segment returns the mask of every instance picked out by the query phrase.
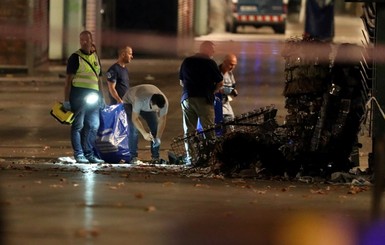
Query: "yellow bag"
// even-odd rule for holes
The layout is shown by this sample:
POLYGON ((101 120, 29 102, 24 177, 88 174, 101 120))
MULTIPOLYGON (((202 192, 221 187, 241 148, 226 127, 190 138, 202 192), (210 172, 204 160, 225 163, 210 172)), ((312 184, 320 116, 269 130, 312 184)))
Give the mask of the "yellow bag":
POLYGON ((65 111, 63 107, 63 103, 59 102, 55 102, 50 113, 56 120, 63 124, 67 124, 71 125, 74 120, 74 116, 73 112, 69 111, 65 111))

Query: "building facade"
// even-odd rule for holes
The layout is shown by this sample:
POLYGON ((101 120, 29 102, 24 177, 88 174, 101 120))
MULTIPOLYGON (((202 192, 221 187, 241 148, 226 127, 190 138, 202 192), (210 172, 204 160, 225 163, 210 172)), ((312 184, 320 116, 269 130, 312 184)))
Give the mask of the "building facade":
POLYGON ((48 0, 2 0, 0 3, 0 73, 26 71, 31 72, 34 67, 45 65, 48 61, 48 47, 49 43, 48 32, 48 0))

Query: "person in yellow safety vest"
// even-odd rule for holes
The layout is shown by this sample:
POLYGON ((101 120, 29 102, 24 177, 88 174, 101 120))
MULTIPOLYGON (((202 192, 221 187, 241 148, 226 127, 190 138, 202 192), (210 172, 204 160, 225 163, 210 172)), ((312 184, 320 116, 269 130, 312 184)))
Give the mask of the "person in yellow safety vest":
POLYGON ((92 52, 93 41, 91 32, 83 30, 80 34, 80 44, 81 48, 71 55, 68 60, 67 64, 64 94, 64 101, 63 106, 65 110, 72 111, 75 116, 71 128, 71 142, 76 162, 81 163, 103 163, 104 161, 95 156, 93 148, 95 143, 97 131, 100 123, 99 110, 104 103, 101 80, 102 75, 100 61, 96 52, 92 52))

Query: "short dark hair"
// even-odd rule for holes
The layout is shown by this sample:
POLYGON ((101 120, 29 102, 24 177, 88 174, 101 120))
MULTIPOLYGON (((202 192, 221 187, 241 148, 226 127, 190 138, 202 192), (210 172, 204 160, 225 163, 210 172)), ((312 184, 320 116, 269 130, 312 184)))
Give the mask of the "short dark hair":
POLYGON ((153 104, 154 104, 158 106, 159 108, 163 108, 166 102, 165 98, 164 97, 162 94, 153 94, 151 98, 152 105, 153 104))
POLYGON ((87 30, 83 30, 80 34, 79 36, 84 35, 88 35, 92 38, 90 39, 93 39, 93 36, 91 32, 87 30))
POLYGON ((129 46, 125 46, 120 48, 119 47, 117 54, 118 52, 118 56, 119 56, 123 53, 125 53, 127 49, 131 49, 131 50, 133 49, 129 46))

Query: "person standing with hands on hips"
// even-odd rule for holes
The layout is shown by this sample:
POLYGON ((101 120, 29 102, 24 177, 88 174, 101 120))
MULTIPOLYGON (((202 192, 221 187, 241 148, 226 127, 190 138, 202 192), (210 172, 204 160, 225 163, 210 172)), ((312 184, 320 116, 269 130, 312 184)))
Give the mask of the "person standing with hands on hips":
MULTIPOLYGON (((184 59, 181 65, 179 74, 180 84, 183 88, 181 99, 181 105, 183 117, 183 122, 184 138, 195 132, 199 120, 203 128, 207 127, 214 124, 214 93, 219 91, 219 90, 223 85, 223 77, 216 63, 212 58, 215 52, 214 42, 209 41, 203 41, 199 48, 199 52, 194 55, 184 59)), ((186 156, 184 162, 188 165, 192 164, 190 150, 191 146, 187 143, 185 144, 186 156)), ((215 133, 210 133, 204 136, 208 139, 213 138, 215 133)))
POLYGON ((107 83, 109 92, 110 104, 114 104, 123 103, 122 98, 129 88, 129 74, 126 65, 130 63, 133 58, 133 52, 131 47, 127 46, 118 50, 118 59, 116 63, 111 66, 108 70, 106 74, 107 79, 107 83))
POLYGON ((87 31, 82 31, 79 36, 81 48, 71 55, 68 60, 67 65, 64 92, 64 101, 63 105, 64 109, 74 113, 74 120, 71 126, 71 142, 76 162, 81 163, 102 163, 105 162, 94 155, 94 146, 96 138, 96 134, 100 124, 99 111, 104 102, 101 81, 101 66, 96 52, 92 52, 92 45, 93 41, 91 32, 87 31))
POLYGON ((161 142, 161 138, 166 125, 166 121, 169 104, 167 98, 161 90, 155 86, 150 84, 143 84, 141 85, 135 86, 129 89, 123 97, 124 107, 127 115, 129 130, 129 148, 131 156, 130 164, 136 164, 140 163, 137 152, 138 146, 138 132, 140 132, 145 140, 151 142, 151 164, 158 164, 160 159, 159 150, 161 142), (146 122, 151 132, 149 132, 145 129, 140 119, 142 118, 146 122))

